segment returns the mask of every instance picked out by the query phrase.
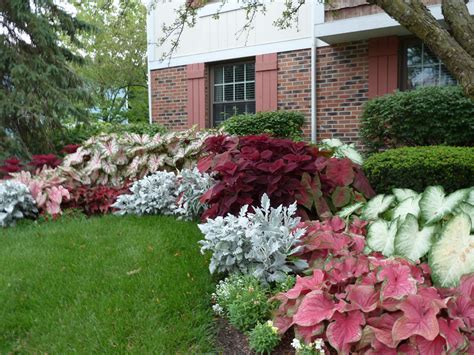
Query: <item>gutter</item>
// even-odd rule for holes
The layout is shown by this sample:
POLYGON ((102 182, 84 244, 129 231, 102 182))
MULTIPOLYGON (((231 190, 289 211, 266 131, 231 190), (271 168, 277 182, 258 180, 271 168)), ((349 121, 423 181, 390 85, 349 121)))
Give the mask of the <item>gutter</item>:
POLYGON ((316 9, 315 5, 316 1, 312 1, 311 12, 312 12, 311 17, 311 142, 316 145, 317 141, 317 114, 316 105, 317 101, 316 90, 316 71, 317 49, 317 43, 315 27, 315 13, 316 9))

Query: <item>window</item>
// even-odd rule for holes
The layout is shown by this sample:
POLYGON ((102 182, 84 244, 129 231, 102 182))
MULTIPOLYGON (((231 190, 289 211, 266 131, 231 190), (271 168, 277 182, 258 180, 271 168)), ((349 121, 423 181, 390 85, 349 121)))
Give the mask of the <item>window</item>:
POLYGON ((212 114, 213 126, 216 127, 226 119, 237 114, 250 113, 255 113, 255 63, 251 62, 245 63, 234 63, 214 66, 211 77, 212 83, 212 90, 211 94, 212 100, 212 114))
POLYGON ((413 89, 428 86, 438 86, 455 85, 456 81, 448 71, 441 61, 419 40, 410 40, 405 43, 404 48, 402 75, 402 89, 413 89))

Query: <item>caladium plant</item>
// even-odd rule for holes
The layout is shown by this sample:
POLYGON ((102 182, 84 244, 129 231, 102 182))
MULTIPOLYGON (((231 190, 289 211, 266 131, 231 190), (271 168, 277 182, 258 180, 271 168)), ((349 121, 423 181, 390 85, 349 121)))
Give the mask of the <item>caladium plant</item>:
POLYGON ((204 213, 203 218, 221 216, 228 213, 237 214, 243 205, 257 203, 263 194, 268 194, 274 206, 283 205, 288 206, 296 200, 299 208, 298 212, 303 217, 317 216, 321 218, 327 218, 340 208, 355 201, 363 201, 374 194, 359 166, 347 159, 329 158, 315 147, 303 142, 298 142, 261 135, 243 137, 225 136, 209 137, 205 143, 207 155, 199 161, 198 167, 202 172, 215 173, 216 184, 202 196, 201 201, 209 205, 209 209, 204 213))
POLYGON ((347 158, 356 164, 361 165, 363 164, 364 160, 362 156, 356 149, 354 144, 344 144, 340 139, 334 138, 329 139, 323 139, 319 145, 320 150, 325 151, 329 151, 333 157, 338 158, 347 158))
POLYGON ((189 130, 181 132, 173 132, 152 136, 126 133, 120 136, 113 134, 104 134, 91 138, 85 142, 72 154, 66 156, 63 163, 59 168, 64 177, 80 184, 95 185, 123 186, 124 182, 138 180, 149 174, 163 170, 174 171, 186 168, 192 168, 202 154, 204 140, 212 134, 206 131, 189 130))
POLYGON ((425 264, 416 265, 402 258, 386 258, 377 253, 367 255, 362 252, 365 246, 364 229, 366 223, 358 220, 348 226, 340 219, 334 218, 329 221, 306 223, 307 233, 302 239, 303 250, 299 253, 313 268, 312 276, 298 277, 294 288, 275 296, 274 300, 280 302, 273 321, 282 334, 293 328, 296 337, 308 344, 319 338, 325 341, 327 353, 335 351, 341 354, 358 353, 384 354, 411 353, 426 353, 427 349, 453 353, 468 353, 474 350, 473 345, 469 342, 474 324, 474 274, 464 275, 458 288, 450 289, 439 289, 432 286, 430 276, 430 268, 425 264))
POLYGON ((455 286, 463 274, 474 272, 474 264, 471 259, 474 254, 474 245, 469 236, 474 230, 474 188, 455 191, 449 195, 445 194, 443 188, 439 186, 429 186, 421 195, 410 189, 393 189, 393 195, 378 195, 366 203, 362 202, 349 206, 340 211, 339 215, 346 219, 358 214, 369 222, 367 238, 367 252, 374 251, 380 252, 385 256, 398 255, 413 261, 425 260, 429 253, 432 257, 427 259, 434 271, 435 283, 440 286, 455 286), (441 260, 444 258, 449 259, 450 263, 441 260), (436 244, 435 254, 432 250, 436 244), (458 255, 459 259, 452 256, 458 255))

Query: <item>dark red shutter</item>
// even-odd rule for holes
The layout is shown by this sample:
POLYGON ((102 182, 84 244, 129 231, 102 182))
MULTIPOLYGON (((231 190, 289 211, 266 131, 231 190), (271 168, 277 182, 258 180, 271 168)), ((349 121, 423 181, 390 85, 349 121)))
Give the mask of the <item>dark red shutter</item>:
POLYGON ((277 62, 277 53, 260 55, 256 56, 256 66, 255 64, 256 78, 255 86, 256 94, 256 111, 272 111, 277 110, 277 71, 278 67, 277 62))
POLYGON ((399 42, 399 38, 392 36, 390 37, 385 37, 370 39, 368 45, 369 67, 368 79, 369 83, 368 96, 371 98, 390 93, 398 88, 399 68, 398 62, 399 42))
POLYGON ((196 125, 200 128, 205 128, 206 116, 205 118, 206 110, 205 83, 205 63, 199 63, 197 64, 193 64, 187 65, 187 89, 188 101, 187 105, 188 121, 189 128, 196 125))

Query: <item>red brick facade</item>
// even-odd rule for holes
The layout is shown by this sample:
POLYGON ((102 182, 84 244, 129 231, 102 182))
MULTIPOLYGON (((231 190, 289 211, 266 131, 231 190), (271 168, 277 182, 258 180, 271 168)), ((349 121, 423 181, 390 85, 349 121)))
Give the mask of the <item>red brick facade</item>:
POLYGON ((158 123, 171 130, 178 130, 188 128, 187 113, 187 78, 185 65, 179 67, 175 67, 157 70, 151 72, 151 85, 152 117, 153 121, 158 123))
MULTIPOLYGON (((364 102, 368 99, 368 41, 362 41, 317 48, 317 87, 316 91, 317 99, 317 139, 336 137, 346 142, 354 142, 359 144, 359 120, 364 102)), ((277 58, 278 71, 277 76, 277 106, 279 110, 288 110, 302 112, 306 118, 306 124, 304 128, 305 136, 310 138, 311 94, 311 49, 300 50, 278 53, 277 58)), ((177 67, 152 71, 152 110, 153 120, 170 129, 178 130, 188 127, 187 112, 188 101, 186 67, 177 67)), ((208 95, 208 85, 206 85, 206 98, 208 95)), ((208 107, 206 107, 206 117, 208 114, 208 107)))

